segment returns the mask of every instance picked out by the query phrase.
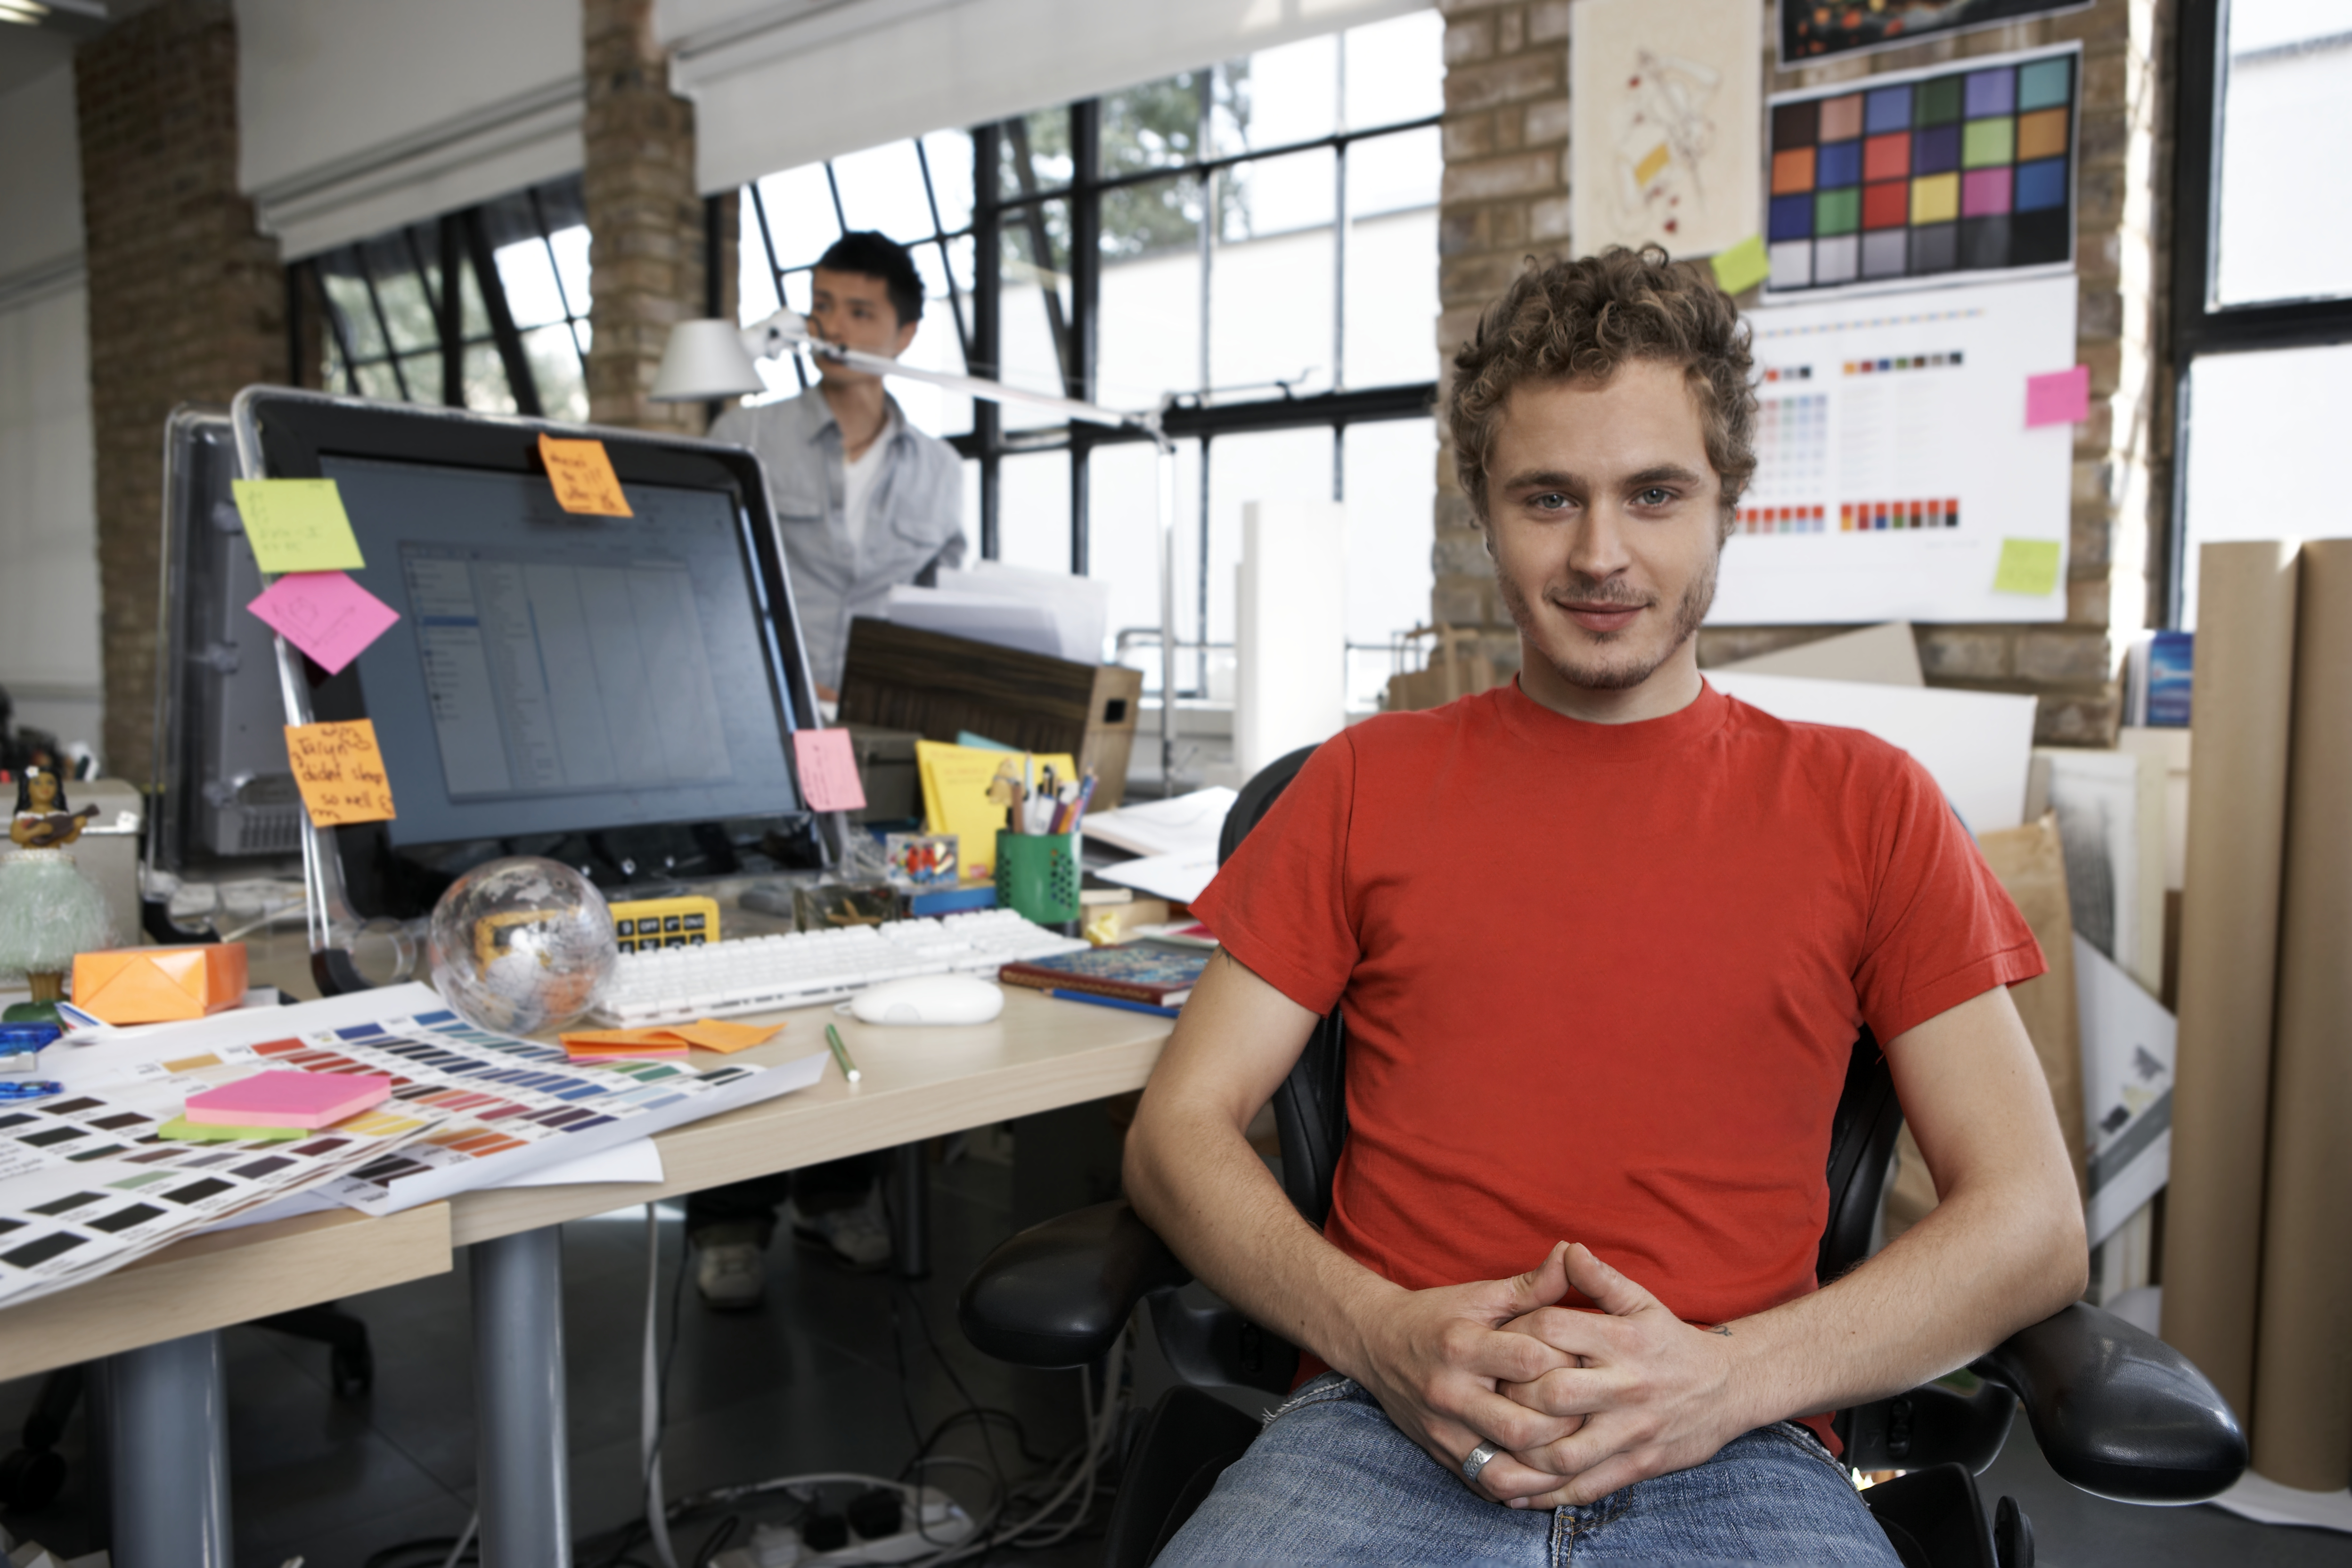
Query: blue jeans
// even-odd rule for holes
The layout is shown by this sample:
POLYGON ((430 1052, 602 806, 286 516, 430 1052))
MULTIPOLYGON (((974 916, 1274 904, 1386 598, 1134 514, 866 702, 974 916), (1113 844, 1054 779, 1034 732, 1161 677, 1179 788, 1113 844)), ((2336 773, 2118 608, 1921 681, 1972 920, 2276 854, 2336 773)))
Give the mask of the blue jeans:
POLYGON ((1544 1510, 1511 1510, 1474 1492, 1400 1431, 1365 1389, 1337 1373, 1326 1373, 1302 1387, 1276 1415, 1157 1560, 1162 1568, 1259 1563, 1412 1563, 1590 1568, 1730 1568, 1783 1564, 1899 1568, 1899 1560, 1844 1472, 1810 1431, 1787 1421, 1743 1434, 1701 1466, 1633 1484, 1589 1505, 1544 1510))

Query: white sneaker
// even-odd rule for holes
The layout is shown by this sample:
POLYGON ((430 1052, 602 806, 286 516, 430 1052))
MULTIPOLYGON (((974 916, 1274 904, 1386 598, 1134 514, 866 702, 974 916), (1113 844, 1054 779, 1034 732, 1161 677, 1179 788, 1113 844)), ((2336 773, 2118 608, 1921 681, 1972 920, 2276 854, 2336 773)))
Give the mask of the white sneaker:
POLYGON ((856 1205, 805 1213, 795 1204, 787 1204, 787 1213, 796 1241, 827 1249, 846 1270, 862 1273, 878 1270, 890 1261, 892 1247, 878 1186, 856 1205))
POLYGON ((755 1241, 729 1241, 698 1246, 697 1289, 707 1307, 728 1310, 746 1310, 759 1305, 764 1291, 763 1250, 755 1241))

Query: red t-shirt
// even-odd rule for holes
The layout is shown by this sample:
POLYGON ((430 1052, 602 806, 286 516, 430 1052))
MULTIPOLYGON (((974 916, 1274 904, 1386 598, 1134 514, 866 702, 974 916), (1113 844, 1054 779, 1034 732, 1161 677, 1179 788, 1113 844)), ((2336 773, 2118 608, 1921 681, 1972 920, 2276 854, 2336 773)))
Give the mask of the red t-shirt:
POLYGON ((1311 1012, 1345 1008, 1349 1126, 1325 1235, 1350 1258, 1410 1289, 1506 1277, 1533 1268, 1558 1239, 1581 1242, 1694 1324, 1731 1321, 1810 1292, 1829 1204, 1825 1173, 1834 1109, 1860 1025, 1884 1042, 1990 988, 2031 978, 2046 968, 2035 940, 1930 776, 1904 752, 1857 731, 1782 721, 1707 688, 1686 709, 1645 723, 1591 725, 1544 710, 1512 685, 1427 711, 1374 718, 1325 743, 1193 907, 1236 959, 1311 1012))

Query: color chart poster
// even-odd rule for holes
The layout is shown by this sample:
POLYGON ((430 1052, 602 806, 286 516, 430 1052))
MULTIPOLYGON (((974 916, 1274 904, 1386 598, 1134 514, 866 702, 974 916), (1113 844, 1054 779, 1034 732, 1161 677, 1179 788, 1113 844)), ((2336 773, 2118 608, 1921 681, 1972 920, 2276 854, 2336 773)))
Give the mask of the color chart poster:
POLYGON ((1591 255, 1612 245, 1660 244, 1677 258, 1708 255, 1736 245, 1759 230, 1753 174, 1759 163, 1761 9, 1753 0, 1578 0, 1570 13, 1570 225, 1575 252, 1591 255))
POLYGON ((2043 621, 2063 619, 2074 426, 2027 427, 2027 378, 2072 365, 2075 353, 2076 283, 2067 275, 1894 295, 1832 298, 1749 311, 1759 383, 1758 469, 1725 552, 1711 625, 2043 621))
POLYGON ((1777 96, 1771 100, 1768 212, 1769 296, 1776 299, 1823 290, 1916 286, 1954 280, 1955 276, 2070 269, 2073 263, 2076 113, 2082 73, 2078 46, 2058 51, 2005 57, 1879 77, 1830 89, 1777 96))

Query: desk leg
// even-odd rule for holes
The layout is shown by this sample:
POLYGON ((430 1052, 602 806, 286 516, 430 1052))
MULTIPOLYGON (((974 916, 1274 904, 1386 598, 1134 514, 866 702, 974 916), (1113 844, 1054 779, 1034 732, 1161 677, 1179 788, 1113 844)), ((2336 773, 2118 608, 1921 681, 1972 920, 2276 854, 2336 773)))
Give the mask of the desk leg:
POLYGON ((549 1226, 472 1245, 470 1258, 474 1327, 481 1561, 485 1568, 571 1568, 560 1227, 549 1226))
POLYGON ((921 1140, 900 1145, 894 1152, 894 1173, 898 1189, 891 1210, 894 1270, 901 1279, 920 1279, 929 1277, 927 1147, 921 1140))
POLYGON ((225 1387, 218 1333, 206 1331, 109 1357, 101 1384, 105 1391, 112 1561, 122 1568, 230 1568, 232 1549, 225 1387))

